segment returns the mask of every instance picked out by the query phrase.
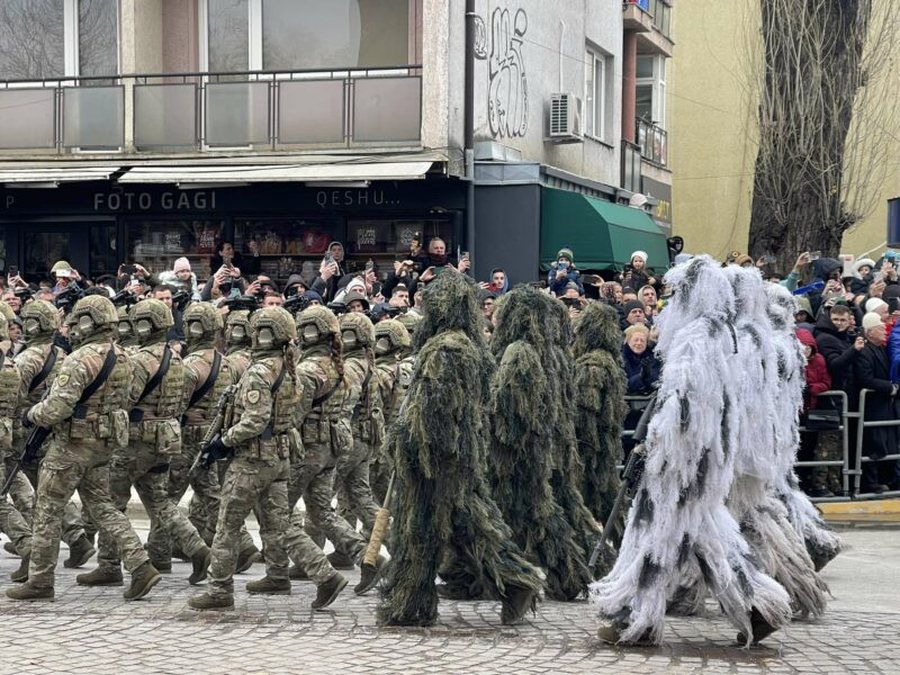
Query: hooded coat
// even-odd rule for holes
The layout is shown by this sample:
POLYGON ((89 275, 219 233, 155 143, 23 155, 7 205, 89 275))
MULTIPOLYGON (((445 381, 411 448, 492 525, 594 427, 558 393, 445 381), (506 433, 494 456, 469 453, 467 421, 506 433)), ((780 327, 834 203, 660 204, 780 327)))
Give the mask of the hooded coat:
POLYGON ((818 351, 816 340, 808 330, 799 328, 795 331, 800 344, 809 348, 813 351, 806 361, 806 387, 804 391, 804 411, 816 409, 818 396, 831 388, 831 377, 824 357, 818 351))

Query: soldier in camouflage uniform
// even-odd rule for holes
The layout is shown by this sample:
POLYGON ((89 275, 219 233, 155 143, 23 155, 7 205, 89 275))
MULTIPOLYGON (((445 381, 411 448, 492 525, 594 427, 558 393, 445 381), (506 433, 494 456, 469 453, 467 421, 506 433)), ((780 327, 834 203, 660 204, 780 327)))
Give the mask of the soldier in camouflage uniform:
POLYGON ((219 519, 214 540, 209 592, 190 598, 189 605, 196 610, 234 609, 233 584, 241 528, 250 512, 255 508, 264 545, 267 573, 263 579, 248 583, 246 587, 249 593, 290 594, 289 563, 283 540, 289 517, 287 486, 291 448, 299 442, 292 423, 298 400, 291 341, 296 338, 296 329, 289 313, 279 307, 266 307, 254 313, 251 320, 252 363, 240 380, 230 416, 231 424, 214 439, 208 450, 212 458, 233 457, 227 469, 220 497, 219 519))
MULTIPOLYGON (((4 347, 9 344, 8 325, 5 320, 0 320, 0 484, 5 483, 9 471, 13 470, 16 457, 14 450, 13 437, 14 420, 17 413, 17 404, 20 387, 20 376, 11 358, 7 357, 4 347)), ((23 558, 27 579, 27 562, 31 546, 31 528, 6 495, 0 498, 0 530, 8 536, 15 546, 16 550, 23 558)))
POLYGON ((131 323, 131 317, 128 312, 129 308, 127 305, 120 305, 116 308, 116 312, 119 316, 119 322, 118 326, 119 336, 119 344, 130 354, 134 354, 140 347, 137 336, 131 323))
POLYGON ((37 500, 34 512, 32 546, 28 581, 20 587, 6 590, 9 597, 23 601, 53 598, 54 569, 57 562, 62 512, 76 489, 100 531, 114 540, 127 569, 132 573, 132 583, 123 596, 131 601, 143 597, 162 578, 151 563, 127 517, 113 505, 109 490, 109 463, 114 451, 128 446, 127 394, 132 375, 132 367, 123 349, 114 343, 118 318, 110 299, 91 295, 78 301, 67 318, 69 339, 75 350, 64 362, 46 398, 26 412, 23 424, 51 428, 53 433, 39 471, 37 500), (110 350, 115 354, 115 361, 101 385, 99 380, 108 361, 110 350), (96 387, 95 391, 82 401, 87 389, 96 387))
MULTIPOLYGON (((130 312, 131 321, 142 347, 132 357, 133 373, 128 396, 130 448, 115 453, 110 470, 110 488, 117 507, 124 513, 134 486, 150 518, 151 528, 163 527, 174 542, 190 556, 193 568, 189 581, 193 585, 205 579, 210 557, 209 549, 187 517, 169 499, 167 489, 169 461, 181 453, 181 434, 180 419, 183 408, 184 370, 180 357, 168 345, 166 335, 173 322, 171 310, 157 299, 145 299, 136 304, 130 312)), ((101 535, 99 543, 98 567, 91 573, 80 575, 75 580, 82 585, 118 585, 122 578, 118 557, 110 539, 101 535)), ((165 569, 171 569, 171 561, 157 561, 165 569)))
POLYGON ((251 360, 250 315, 248 310, 231 310, 225 320, 225 332, 226 354, 232 368, 239 379, 248 368, 251 360))
MULTIPOLYGON (((375 333, 373 324, 364 313, 349 313, 340 317, 343 347, 345 382, 359 382, 359 390, 351 395, 357 402, 352 411, 350 421, 353 438, 352 446, 338 458, 335 470, 335 490, 337 494, 340 513, 355 529, 356 519, 360 520, 366 533, 371 533, 378 511, 369 482, 369 462, 381 443, 384 431, 384 418, 375 375, 375 362, 374 353, 375 333)), ((337 550, 328 558, 338 570, 342 565, 352 569, 353 561, 342 551, 337 550)))
MULTIPOLYGON (((379 322, 375 327, 376 380, 384 418, 384 428, 389 429, 391 424, 396 417, 410 382, 414 365, 409 332, 400 321, 391 319, 379 322)), ((383 443, 373 454, 370 466, 370 482, 375 499, 379 503, 384 503, 392 465, 392 459, 386 456, 383 443)))

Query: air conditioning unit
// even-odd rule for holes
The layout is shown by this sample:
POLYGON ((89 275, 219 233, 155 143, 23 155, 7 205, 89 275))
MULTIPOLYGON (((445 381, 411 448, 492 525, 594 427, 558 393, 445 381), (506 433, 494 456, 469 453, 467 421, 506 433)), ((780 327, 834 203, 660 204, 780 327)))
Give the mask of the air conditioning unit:
POLYGON ((549 126, 549 140, 558 143, 583 142, 582 109, 582 100, 571 93, 552 93, 550 103, 549 126))

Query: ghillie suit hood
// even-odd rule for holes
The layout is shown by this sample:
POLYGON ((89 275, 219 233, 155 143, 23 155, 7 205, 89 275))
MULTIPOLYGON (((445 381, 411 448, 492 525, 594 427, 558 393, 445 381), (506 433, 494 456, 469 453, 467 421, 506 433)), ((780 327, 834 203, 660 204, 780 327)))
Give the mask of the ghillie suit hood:
POLYGON ((744 374, 732 372, 737 343, 732 321, 735 303, 732 288, 719 264, 708 256, 700 256, 667 272, 665 283, 673 287, 673 298, 661 315, 659 349, 664 361, 656 403, 645 441, 645 469, 630 511, 618 558, 611 573, 591 586, 591 598, 602 616, 612 621, 624 642, 634 642, 646 634, 656 644, 662 640, 667 602, 674 591, 698 570, 730 621, 751 641, 751 609, 776 629, 791 621, 790 599, 782 587, 760 570, 725 503, 734 478, 735 450, 742 411, 737 382, 744 374))
POLYGON ((480 333, 474 286, 457 273, 447 271, 427 287, 424 296, 424 318, 416 333, 417 344, 421 347, 406 397, 387 437, 388 456, 393 457, 396 474, 395 519, 391 529, 391 559, 383 589, 383 601, 377 613, 382 624, 428 626, 436 622, 438 597, 434 582, 440 563, 447 559, 456 561, 458 571, 471 577, 471 584, 504 601, 504 618, 511 599, 542 589, 541 571, 529 563, 513 541, 513 535, 492 498, 486 476, 486 415, 493 360, 480 333))
MULTIPOLYGON (((616 310, 611 306, 598 302, 592 302, 584 309, 575 325, 575 429, 579 452, 584 468, 582 491, 585 503, 596 520, 606 526, 624 528, 624 518, 618 523, 608 523, 607 520, 620 485, 617 464, 623 460, 622 437, 623 421, 627 413, 625 401, 626 384, 621 348, 623 337, 616 310)), ((621 537, 615 536, 612 541, 617 543, 621 537)))
POLYGON ((562 375, 551 368, 554 333, 553 298, 529 286, 520 286, 504 296, 496 315, 496 329, 490 346, 500 361, 491 386, 490 414, 492 435, 489 462, 493 495, 515 537, 516 543, 547 571, 548 596, 557 600, 572 600, 585 593, 591 578, 586 562, 586 551, 576 543, 575 533, 563 510, 555 500, 551 485, 558 440, 553 434, 556 419, 565 414, 567 401, 550 395, 550 382, 562 375))
POLYGON ((804 371, 806 360, 794 329, 795 299, 787 290, 777 284, 767 284, 766 289, 768 300, 767 310, 773 327, 779 358, 778 398, 780 413, 778 421, 784 445, 779 450, 778 470, 775 478, 774 489, 786 508, 789 520, 796 531, 804 539, 807 551, 819 570, 840 552, 842 545, 839 537, 830 530, 815 507, 800 489, 793 467, 799 442, 798 420, 797 416, 802 404, 805 381, 804 371))

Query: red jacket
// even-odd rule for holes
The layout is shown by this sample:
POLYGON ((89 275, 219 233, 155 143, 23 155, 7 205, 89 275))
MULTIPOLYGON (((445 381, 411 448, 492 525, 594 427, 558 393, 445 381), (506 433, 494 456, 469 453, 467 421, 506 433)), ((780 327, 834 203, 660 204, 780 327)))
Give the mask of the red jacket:
POLYGON ((804 394, 804 412, 816 408, 818 396, 831 388, 831 379, 825 359, 818 351, 816 341, 812 334, 806 329, 796 329, 796 335, 801 344, 811 348, 812 352, 807 360, 805 376, 807 385, 804 394))

